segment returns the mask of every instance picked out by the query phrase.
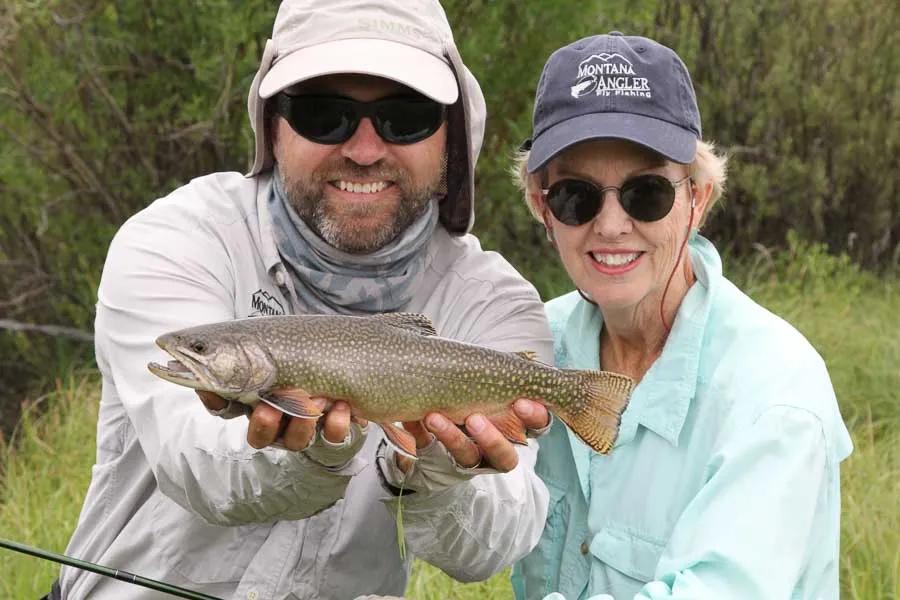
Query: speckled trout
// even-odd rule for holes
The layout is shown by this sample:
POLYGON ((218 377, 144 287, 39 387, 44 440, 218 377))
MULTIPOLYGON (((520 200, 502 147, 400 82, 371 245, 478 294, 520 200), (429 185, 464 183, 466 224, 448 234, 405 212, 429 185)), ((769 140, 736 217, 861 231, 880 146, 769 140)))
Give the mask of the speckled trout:
POLYGON ((149 369, 163 379, 198 390, 206 390, 253 407, 262 400, 293 416, 317 419, 322 413, 311 398, 321 397, 348 402, 354 415, 376 423, 384 429, 387 439, 402 453, 415 457, 414 437, 394 423, 421 420, 428 412, 440 412, 458 424, 475 411, 488 417, 511 442, 525 443, 525 428, 509 405, 518 398, 533 399, 545 405, 595 451, 606 454, 612 447, 634 383, 628 376, 607 372, 557 369, 537 361, 533 352, 505 352, 439 337, 427 316, 410 313, 391 313, 374 316, 320 316, 298 315, 249 318, 188 328, 162 335, 155 342, 175 359, 164 365, 150 362, 149 369))

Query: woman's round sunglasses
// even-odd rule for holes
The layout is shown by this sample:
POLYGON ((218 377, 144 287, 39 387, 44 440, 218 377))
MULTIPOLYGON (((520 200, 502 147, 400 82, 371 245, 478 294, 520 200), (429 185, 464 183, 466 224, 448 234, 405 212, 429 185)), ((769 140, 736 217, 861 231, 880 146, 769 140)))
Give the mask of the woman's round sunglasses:
POLYGON ((553 216, 562 223, 572 226, 582 225, 594 219, 602 206, 605 191, 613 190, 617 191, 622 208, 631 217, 639 221, 650 222, 662 219, 670 212, 674 203, 676 188, 690 179, 689 175, 675 182, 661 175, 651 174, 643 174, 627 179, 620 187, 610 186, 600 187, 589 181, 570 178, 557 181, 548 188, 541 191, 553 216))
POLYGON ((421 141, 431 136, 439 129, 445 118, 446 106, 420 95, 394 96, 370 102, 361 102, 343 96, 325 95, 290 95, 281 91, 275 98, 275 111, 284 118, 296 133, 316 143, 333 145, 345 142, 352 137, 362 118, 369 116, 378 135, 388 143, 406 145, 421 141))

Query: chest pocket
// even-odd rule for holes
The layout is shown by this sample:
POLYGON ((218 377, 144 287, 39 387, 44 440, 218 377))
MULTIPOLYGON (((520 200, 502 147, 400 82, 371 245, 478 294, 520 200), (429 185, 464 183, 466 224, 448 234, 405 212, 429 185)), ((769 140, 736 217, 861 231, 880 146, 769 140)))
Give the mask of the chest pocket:
POLYGON ((161 546, 165 558, 170 568, 195 583, 202 584, 239 581, 253 558, 261 548, 271 529, 271 524, 256 524, 232 527, 211 525, 184 509, 158 491, 154 495, 152 512, 154 533, 161 546))
POLYGON ((590 553, 597 559, 630 578, 643 582, 653 580, 657 565, 666 544, 661 540, 650 539, 627 529, 613 525, 607 525, 594 535, 590 545, 590 553))

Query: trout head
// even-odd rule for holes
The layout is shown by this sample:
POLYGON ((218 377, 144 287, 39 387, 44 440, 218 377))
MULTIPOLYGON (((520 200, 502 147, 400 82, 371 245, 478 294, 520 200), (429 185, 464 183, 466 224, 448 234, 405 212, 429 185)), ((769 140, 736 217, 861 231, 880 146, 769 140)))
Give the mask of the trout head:
POLYGON ((211 391, 225 398, 239 400, 271 387, 277 376, 277 368, 270 354, 257 338, 249 333, 234 331, 223 332, 219 328, 202 326, 164 334, 156 340, 157 345, 175 358, 164 366, 156 363, 151 363, 147 366, 154 374, 168 381, 194 389, 211 391))

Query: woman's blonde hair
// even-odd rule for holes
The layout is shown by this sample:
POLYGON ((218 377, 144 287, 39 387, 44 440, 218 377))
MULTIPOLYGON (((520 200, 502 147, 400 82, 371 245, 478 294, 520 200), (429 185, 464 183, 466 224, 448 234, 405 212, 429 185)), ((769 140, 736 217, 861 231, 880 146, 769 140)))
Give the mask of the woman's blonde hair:
MULTIPOLYGON (((705 212, 701 218, 700 223, 701 227, 712 208, 724 193, 727 174, 727 156, 715 153, 715 143, 699 140, 694 160, 689 166, 689 174, 696 186, 703 187, 708 183, 712 183, 712 191, 705 212)), ((527 162, 529 155, 529 151, 518 151, 514 157, 514 163, 510 171, 515 185, 523 193, 526 204, 534 218, 543 224, 543 218, 538 209, 531 201, 531 194, 537 191, 541 184, 541 170, 531 175, 527 170, 527 162)))

